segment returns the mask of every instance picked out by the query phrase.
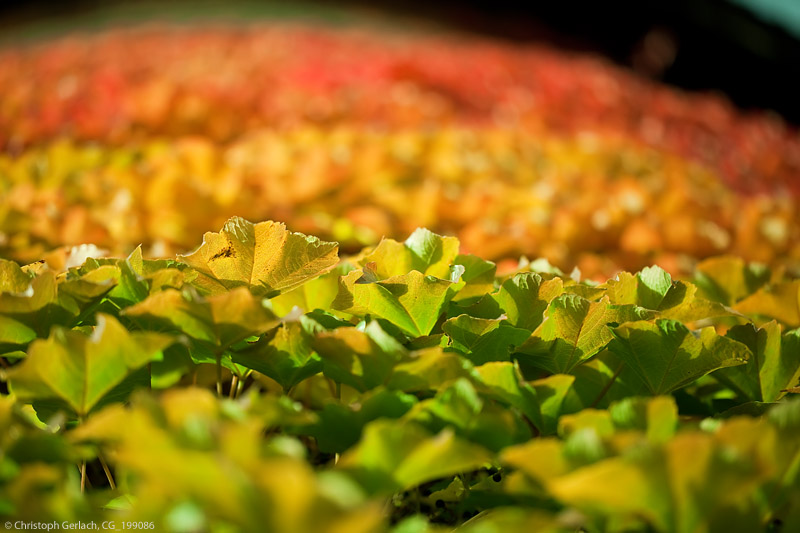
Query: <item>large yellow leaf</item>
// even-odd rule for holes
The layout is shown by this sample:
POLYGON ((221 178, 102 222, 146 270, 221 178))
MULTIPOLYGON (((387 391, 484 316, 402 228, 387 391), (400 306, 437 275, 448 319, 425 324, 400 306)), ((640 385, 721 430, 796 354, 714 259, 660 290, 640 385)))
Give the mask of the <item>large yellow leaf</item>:
POLYGON ((247 287, 255 294, 261 296, 272 296, 296 287, 332 269, 338 262, 338 243, 320 241, 315 237, 288 231, 284 224, 270 221, 254 224, 240 217, 231 217, 219 233, 208 232, 204 235, 203 244, 191 255, 177 257, 201 274, 194 283, 211 294, 217 294, 238 287, 247 287))

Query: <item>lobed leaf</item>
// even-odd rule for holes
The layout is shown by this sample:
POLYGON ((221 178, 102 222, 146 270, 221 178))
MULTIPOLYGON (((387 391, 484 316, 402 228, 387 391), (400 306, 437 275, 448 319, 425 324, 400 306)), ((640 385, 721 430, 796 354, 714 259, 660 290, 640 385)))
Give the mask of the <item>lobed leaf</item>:
POLYGON ((338 245, 299 233, 287 231, 284 224, 270 221, 254 224, 239 217, 230 218, 219 233, 208 232, 204 235, 203 244, 191 254, 177 257, 201 274, 193 283, 209 294, 215 295, 239 287, 245 287, 258 296, 271 296, 288 291, 332 269, 338 262, 338 245))

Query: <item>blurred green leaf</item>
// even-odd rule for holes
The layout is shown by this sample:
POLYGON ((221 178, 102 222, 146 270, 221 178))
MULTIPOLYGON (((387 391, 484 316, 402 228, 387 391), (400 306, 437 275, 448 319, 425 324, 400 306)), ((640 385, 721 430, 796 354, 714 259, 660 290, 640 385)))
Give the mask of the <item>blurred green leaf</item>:
POLYGON ((172 337, 154 333, 129 333, 111 316, 97 315, 98 325, 90 337, 82 333, 56 328, 48 340, 38 340, 31 345, 28 357, 18 366, 8 372, 10 387, 18 399, 28 402, 49 398, 62 399, 79 416, 85 416, 100 402, 102 398, 133 371, 161 356, 161 351, 174 341, 172 337))

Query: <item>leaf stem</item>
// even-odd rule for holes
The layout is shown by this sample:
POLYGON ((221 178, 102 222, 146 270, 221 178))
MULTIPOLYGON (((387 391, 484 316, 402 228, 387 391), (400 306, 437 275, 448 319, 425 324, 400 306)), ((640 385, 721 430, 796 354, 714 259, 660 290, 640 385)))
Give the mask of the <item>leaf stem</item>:
POLYGON ((620 374, 625 364, 623 360, 619 365, 612 376, 600 392, 598 396, 592 403, 589 407, 595 408, 607 393, 620 374))
POLYGON ((230 399, 234 399, 236 396, 237 388, 239 384, 239 380, 238 376, 234 374, 231 380, 230 390, 228 395, 230 399))
POLYGON ((86 461, 85 460, 81 462, 80 469, 81 478, 80 487, 80 491, 83 495, 85 491, 85 487, 87 479, 86 467, 87 467, 86 461))
POLYGON ((216 390, 218 398, 223 396, 222 391, 222 375, 221 358, 221 354, 216 354, 216 378, 217 376, 216 385, 216 390))
POLYGON ((116 484, 108 466, 106 462, 103 458, 98 451, 98 459, 102 467, 109 482, 110 488, 114 491, 116 488, 116 484))

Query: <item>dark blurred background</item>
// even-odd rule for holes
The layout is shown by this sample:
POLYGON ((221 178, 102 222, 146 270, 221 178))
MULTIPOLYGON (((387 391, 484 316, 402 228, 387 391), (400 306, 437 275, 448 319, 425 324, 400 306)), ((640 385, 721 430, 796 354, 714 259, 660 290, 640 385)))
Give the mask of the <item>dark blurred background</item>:
POLYGON ((800 124, 800 0, 673 0, 586 2, 581 1, 523 2, 508 0, 398 0, 370 1, 362 0, 298 2, 259 2, 236 0, 221 2, 174 0, 169 2, 101 0, 0 0, 0 40, 4 45, 79 29, 163 19, 183 21, 214 18, 241 20, 282 17, 323 19, 339 23, 356 22, 361 18, 389 20, 405 26, 424 25, 471 32, 516 42, 547 42, 568 50, 597 53, 640 74, 681 88, 722 92, 741 108, 773 110, 795 125, 800 124))

